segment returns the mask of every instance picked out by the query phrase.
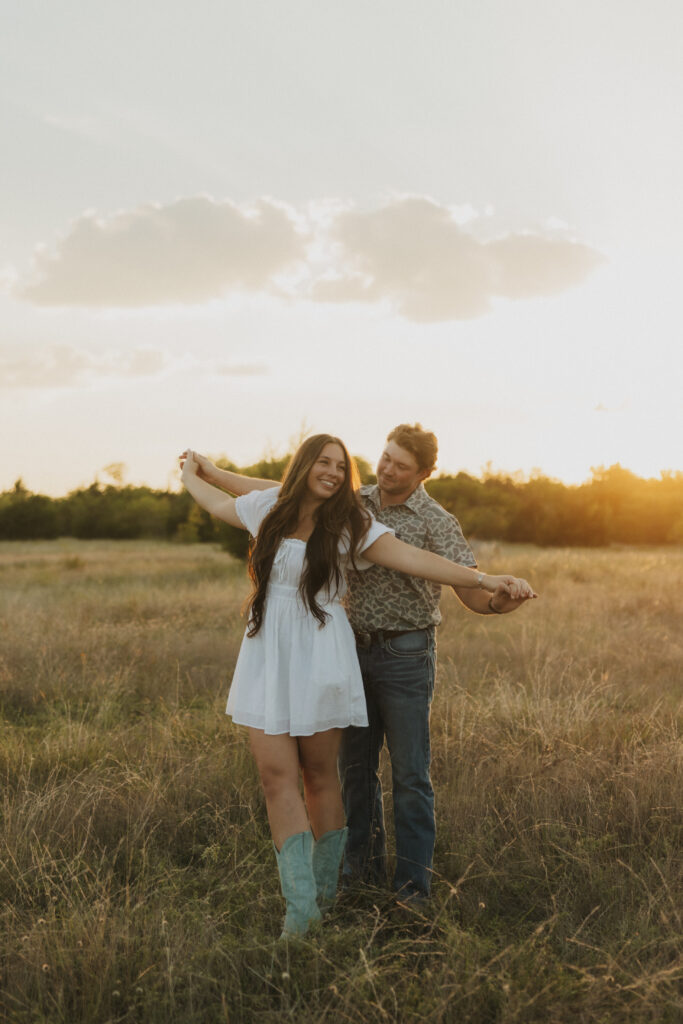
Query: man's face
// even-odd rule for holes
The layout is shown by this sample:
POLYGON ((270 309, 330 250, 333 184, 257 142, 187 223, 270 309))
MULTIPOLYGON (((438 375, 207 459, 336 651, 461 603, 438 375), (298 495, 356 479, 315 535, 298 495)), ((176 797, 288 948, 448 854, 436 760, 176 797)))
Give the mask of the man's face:
POLYGON ((421 470, 413 454, 392 441, 388 441, 377 465, 377 480, 381 491, 388 495, 409 495, 425 479, 429 476, 429 470, 421 470))

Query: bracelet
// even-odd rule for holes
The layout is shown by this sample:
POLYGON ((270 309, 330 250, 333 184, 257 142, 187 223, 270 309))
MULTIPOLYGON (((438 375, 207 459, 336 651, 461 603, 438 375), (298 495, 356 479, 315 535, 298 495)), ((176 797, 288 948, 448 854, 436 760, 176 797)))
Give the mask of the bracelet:
POLYGON ((480 589, 482 589, 483 580, 485 575, 485 573, 481 572, 479 572, 476 579, 476 586, 480 589))
POLYGON ((489 598, 488 607, 492 613, 500 615, 505 613, 501 610, 496 608, 492 603, 493 595, 489 598))

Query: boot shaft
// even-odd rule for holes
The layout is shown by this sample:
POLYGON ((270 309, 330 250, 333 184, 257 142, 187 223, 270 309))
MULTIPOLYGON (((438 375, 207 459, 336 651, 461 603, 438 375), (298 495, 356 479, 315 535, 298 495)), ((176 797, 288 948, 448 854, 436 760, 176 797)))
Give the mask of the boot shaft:
POLYGON ((286 914, 281 938, 305 934, 313 922, 319 921, 321 916, 316 900, 316 885, 312 866, 313 846, 313 835, 309 832, 301 832, 288 837, 279 852, 274 845, 282 892, 286 902, 286 914))
POLYGON ((338 883, 339 870, 347 839, 348 829, 344 828, 326 832, 321 838, 314 843, 312 857, 312 866, 315 879, 318 906, 324 913, 332 904, 336 895, 338 883))

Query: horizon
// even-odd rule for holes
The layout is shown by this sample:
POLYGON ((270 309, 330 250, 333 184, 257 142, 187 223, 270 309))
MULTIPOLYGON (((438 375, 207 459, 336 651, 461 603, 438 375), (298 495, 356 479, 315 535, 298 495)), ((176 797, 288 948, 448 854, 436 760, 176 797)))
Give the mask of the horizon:
MULTIPOLYGON (((509 480, 516 486, 521 486, 538 479, 559 484, 567 488, 578 488, 590 485, 603 474, 618 470, 641 482, 657 483, 683 476, 683 470, 664 468, 654 475, 641 475, 618 462, 607 466, 593 466, 587 476, 581 480, 567 481, 546 473, 539 467, 534 467, 528 473, 521 470, 509 470, 489 464, 473 471, 463 468, 449 469, 438 466, 424 484, 444 478, 455 478, 461 473, 479 481, 490 479, 509 480)), ((108 465, 95 472, 89 481, 82 481, 65 491, 57 493, 30 486, 25 477, 20 474, 11 485, 0 488, 0 494, 10 494, 19 484, 29 494, 42 495, 54 500, 68 497, 72 493, 87 489, 95 484, 101 487, 130 488, 147 488, 154 491, 179 493, 183 488, 179 470, 170 470, 165 483, 155 485, 147 481, 129 479, 127 464, 119 461, 108 465)), ((240 472, 262 462, 279 461, 292 455, 291 451, 279 453, 269 451, 256 458, 238 464, 221 453, 208 456, 215 462, 232 462, 240 472)), ((350 452, 351 458, 365 461, 374 477, 377 465, 359 453, 350 452)))

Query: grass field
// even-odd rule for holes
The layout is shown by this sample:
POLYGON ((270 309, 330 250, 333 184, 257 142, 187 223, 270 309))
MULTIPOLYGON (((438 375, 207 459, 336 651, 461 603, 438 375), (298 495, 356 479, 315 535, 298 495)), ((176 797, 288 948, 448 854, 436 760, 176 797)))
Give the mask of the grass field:
POLYGON ((683 1018, 681 709, 683 693, 683 549, 589 551, 487 546, 479 552, 484 569, 522 573, 534 583, 542 598, 511 617, 476 617, 445 594, 433 719, 433 770, 439 827, 433 907, 425 915, 398 913, 380 891, 340 904, 319 933, 290 946, 276 944, 283 911, 262 798, 243 734, 222 714, 243 626, 238 614, 247 590, 244 567, 209 546, 64 541, 0 544, 0 673, 2 824, 0 839, 0 1018, 16 1024, 128 1022, 500 1022, 677 1022, 683 1018))

